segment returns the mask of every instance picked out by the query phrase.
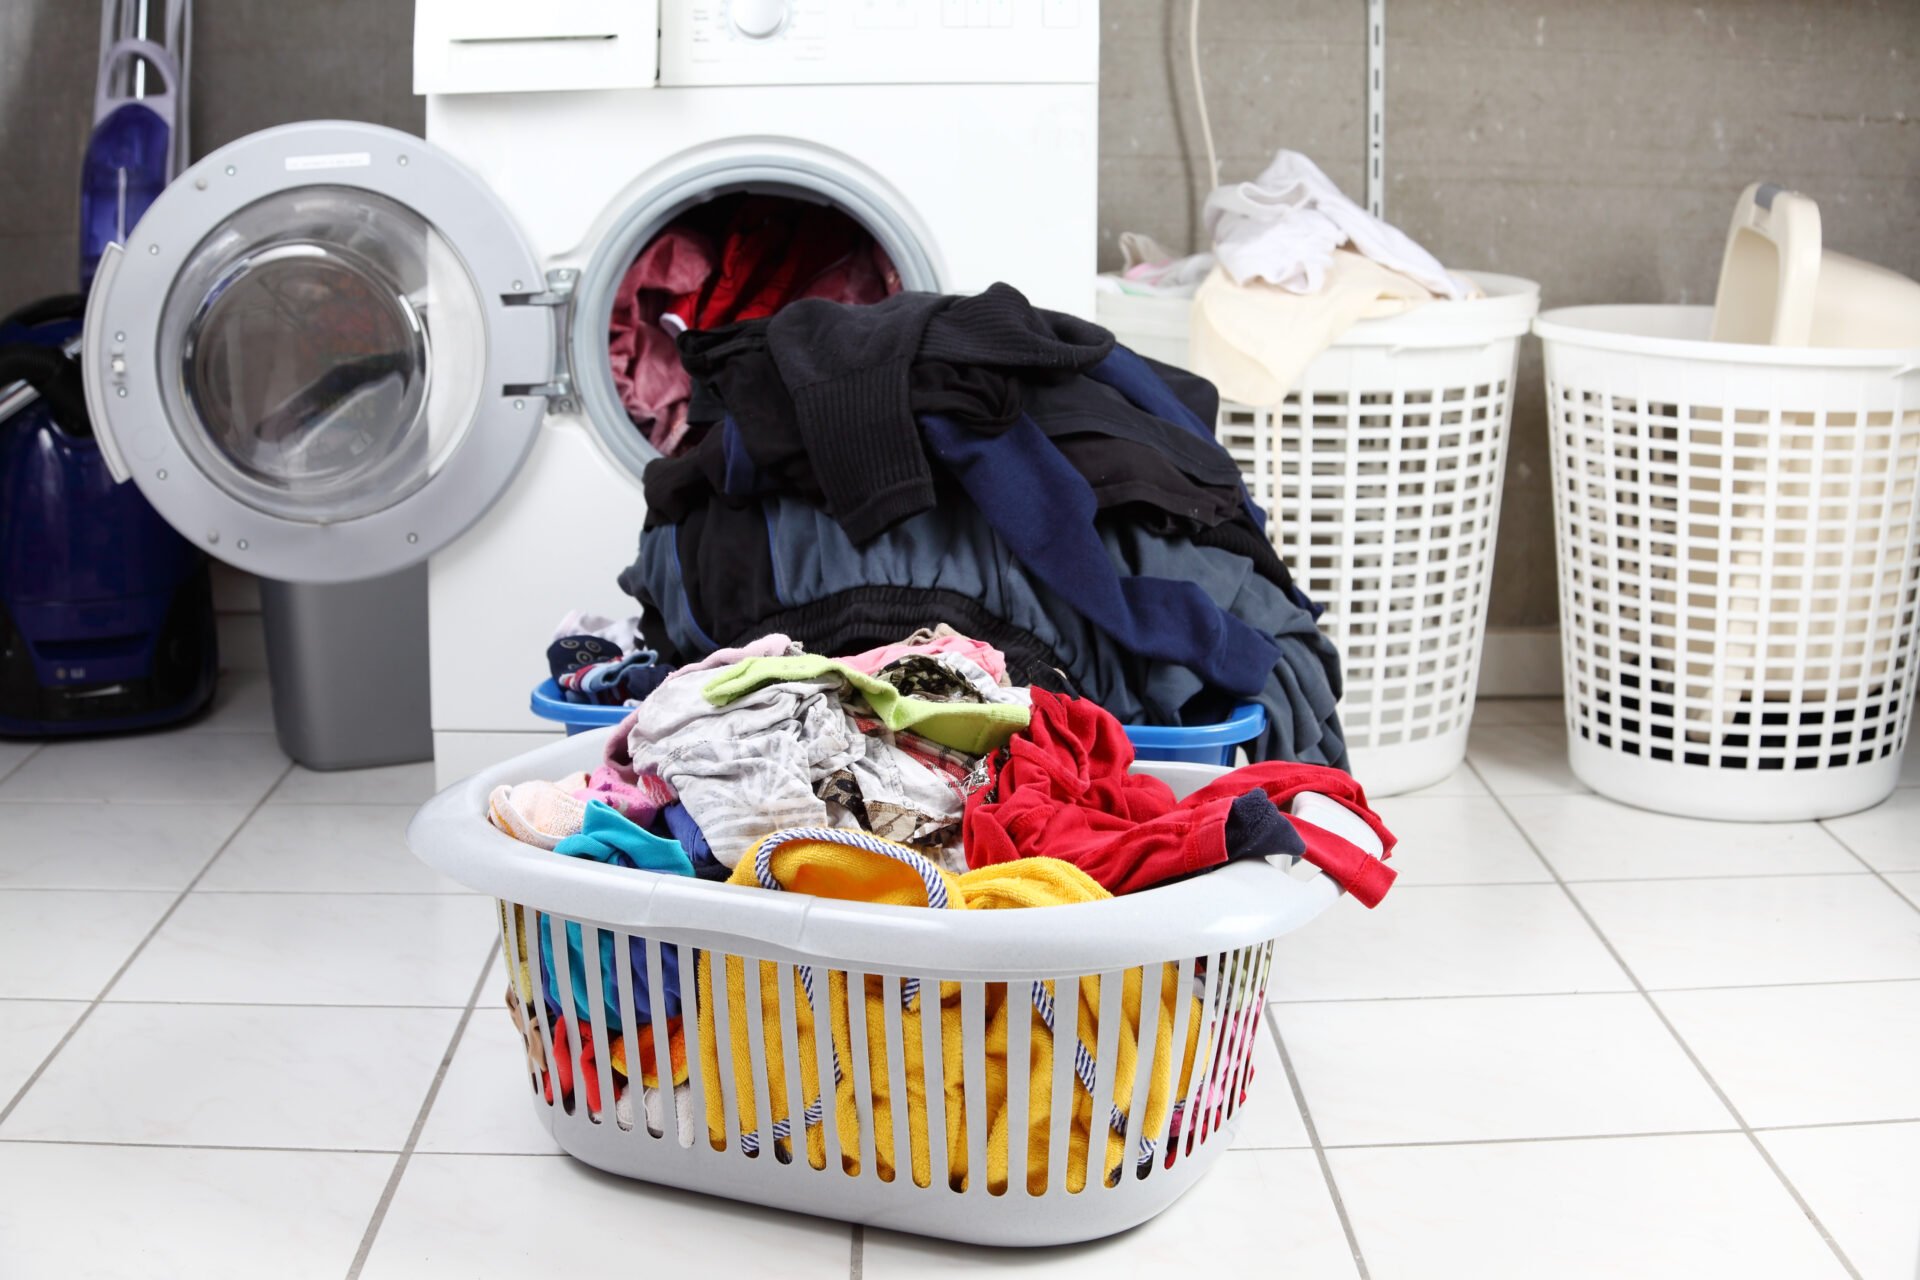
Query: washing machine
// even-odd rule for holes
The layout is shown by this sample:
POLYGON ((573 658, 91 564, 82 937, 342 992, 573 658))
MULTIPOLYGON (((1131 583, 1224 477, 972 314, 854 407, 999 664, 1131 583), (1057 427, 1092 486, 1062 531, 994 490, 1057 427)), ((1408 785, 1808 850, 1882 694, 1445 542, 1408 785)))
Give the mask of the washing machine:
POLYGON ((655 454, 624 408, 612 374, 608 325, 625 271, 661 230, 693 207, 745 193, 834 206, 867 230, 909 289, 969 292, 1006 279, 1042 306, 1091 316, 1095 250, 1098 7, 1089 0, 418 0, 415 25, 414 88, 426 97, 426 140, 362 123, 284 125, 240 140, 197 163, 154 204, 130 240, 103 258, 83 340, 89 402, 115 475, 135 481, 164 517, 212 554, 269 579, 303 583, 360 582, 426 562, 435 768, 443 783, 538 744, 553 732, 526 709, 554 623, 571 608, 622 616, 635 608, 614 582, 635 554, 644 508, 639 473, 655 454))

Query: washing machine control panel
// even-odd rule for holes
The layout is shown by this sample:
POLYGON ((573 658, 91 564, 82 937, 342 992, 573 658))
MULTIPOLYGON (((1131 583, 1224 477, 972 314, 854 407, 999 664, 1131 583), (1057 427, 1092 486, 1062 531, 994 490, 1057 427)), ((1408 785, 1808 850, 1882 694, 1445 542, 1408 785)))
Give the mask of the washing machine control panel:
POLYGON ((1098 75, 1098 0, 689 0, 661 5, 660 86, 783 84, 1011 83, 1095 83, 1098 75))
POLYGON ((733 0, 727 8, 732 30, 749 39, 765 39, 775 36, 785 27, 790 11, 788 0, 733 0))

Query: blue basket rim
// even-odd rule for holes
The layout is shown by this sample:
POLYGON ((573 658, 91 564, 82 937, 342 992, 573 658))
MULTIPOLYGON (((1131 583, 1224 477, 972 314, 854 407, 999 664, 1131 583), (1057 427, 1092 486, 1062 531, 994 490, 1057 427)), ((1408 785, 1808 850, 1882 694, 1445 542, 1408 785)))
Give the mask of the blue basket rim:
MULTIPOLYGON (((1179 749, 1236 745, 1260 736, 1266 730, 1267 718, 1264 708, 1258 703, 1245 703, 1236 708, 1231 718, 1215 724, 1192 726, 1125 725, 1126 734, 1136 747, 1179 749)), ((556 682, 550 677, 533 688, 529 701, 530 710, 537 716, 566 724, 596 726, 617 724, 627 716, 627 707, 567 702, 556 682)))
POLYGON ((536 716, 568 724, 598 726, 618 724, 627 714, 629 709, 623 706, 608 706, 569 702, 565 700, 556 681, 550 677, 535 686, 530 695, 529 708, 536 716))

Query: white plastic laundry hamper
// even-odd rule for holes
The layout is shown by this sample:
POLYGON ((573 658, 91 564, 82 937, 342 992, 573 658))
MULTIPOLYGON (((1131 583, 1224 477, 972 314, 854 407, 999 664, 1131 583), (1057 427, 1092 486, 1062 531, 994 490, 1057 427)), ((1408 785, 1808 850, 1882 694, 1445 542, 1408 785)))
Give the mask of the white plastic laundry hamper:
MULTIPOLYGON (((1239 465, 1253 499, 1270 513, 1269 535, 1310 596, 1327 607, 1320 625, 1340 648, 1345 688, 1339 710, 1354 773, 1374 795, 1395 794, 1438 782, 1464 759, 1485 634, 1518 346, 1538 307, 1538 284, 1516 277, 1474 272, 1485 298, 1425 304, 1397 317, 1360 321, 1310 364, 1294 391, 1277 407, 1222 403, 1217 436, 1239 465)), ((1095 315, 1127 345, 1157 359, 1186 367, 1189 302, 1102 292, 1095 315)))
MULTIPOLYGON (((1241 862, 1192 880, 1107 901, 1021 910, 943 911, 761 892, 560 857, 519 842, 488 824, 487 795, 496 784, 562 776, 598 763, 607 731, 579 734, 477 774, 426 803, 408 830, 413 851, 436 869, 499 900, 506 957, 538 1028, 528 1061, 532 1106, 560 1146, 579 1159, 613 1173, 807 1213, 981 1244, 1038 1246, 1107 1236, 1147 1220, 1174 1202, 1229 1147, 1251 1085, 1285 1094, 1285 1079, 1253 1079, 1253 1060, 1275 939, 1310 920, 1340 895, 1333 882, 1312 868, 1241 862), (688 1078, 684 1097, 665 1090, 641 1105, 614 1105, 613 1048, 635 1072, 671 1079, 671 1039, 638 1031, 632 1015, 610 1036, 605 1004, 631 1012, 642 955, 651 1026, 664 1026, 663 965, 677 959, 688 1078), (599 946, 580 945, 591 1020, 554 1019, 516 958, 537 956, 535 929, 548 929, 557 991, 570 991, 567 927, 610 933, 617 991, 603 984, 599 946), (747 1071, 722 1046, 709 1064, 695 1044, 703 1001, 716 1029, 733 1027, 733 999, 779 1015, 749 1020, 747 1071), (988 1071, 989 1062, 1034 1061, 1055 1011, 1073 1009, 1075 986, 1086 1002, 1073 1052, 1051 1053, 1048 1071, 988 1071), (805 1091, 807 1073, 853 1103, 851 1125, 805 1091), (894 1105, 877 1148, 874 1102, 911 1096, 921 1089, 921 1107, 894 1105), (988 1008, 1009 1010, 999 1056, 990 1058, 988 1008), (1148 1131, 1149 1093, 1162 1080, 1163 1120, 1148 1131), (921 995, 937 992, 943 1016, 920 1018, 921 995), (868 1018, 847 1016, 848 993, 867 995, 868 1018), (769 1057, 784 1065, 785 1090, 770 1093, 769 1057), (961 1092, 942 1064, 957 1042, 961 1092), (719 1097, 722 1123, 710 1132, 709 1100, 719 1097), (572 1103, 552 1077, 573 1072, 572 1103)), ((1365 824, 1322 796, 1300 796, 1294 808, 1377 854, 1380 847, 1365 824)), ((1222 772, 1204 765, 1144 765, 1186 793, 1222 772)))
POLYGON ((1897 783, 1913 710, 1920 586, 1920 350, 1801 348, 1707 342, 1712 310, 1703 307, 1593 306, 1549 311, 1535 325, 1544 343, 1560 586, 1563 665, 1571 767, 1594 790, 1627 803, 1682 815, 1735 820, 1805 820, 1857 811, 1883 800, 1897 783))

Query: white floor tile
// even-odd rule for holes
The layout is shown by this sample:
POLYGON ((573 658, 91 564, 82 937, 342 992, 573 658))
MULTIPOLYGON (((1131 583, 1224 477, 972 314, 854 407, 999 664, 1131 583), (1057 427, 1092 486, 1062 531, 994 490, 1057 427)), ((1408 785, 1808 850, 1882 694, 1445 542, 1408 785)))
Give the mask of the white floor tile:
POLYGON ((1910 743, 1908 748, 1904 753, 1903 763, 1898 785, 1903 788, 1912 787, 1920 787, 1920 750, 1914 750, 1910 743))
POLYGON ((374 804, 421 804, 435 793, 432 762, 422 762, 376 768, 322 772, 295 765, 270 797, 269 803, 374 804))
POLYGON ((776 1276, 798 1280, 844 1280, 848 1270, 852 1235, 846 1225, 754 1207, 609 1175, 566 1157, 418 1154, 410 1161, 367 1261, 363 1280, 429 1280, 433 1277, 584 1277, 618 1273, 617 1260, 627 1259, 635 1273, 665 1276, 776 1276))
POLYGON ((1321 1280, 1358 1274, 1315 1156, 1311 1151, 1228 1151, 1201 1181, 1161 1214, 1136 1229, 1104 1240, 1052 1249, 990 1250, 874 1229, 865 1234, 863 1275, 868 1280, 916 1280, 920 1277, 993 1273, 1098 1280, 1162 1280, 1177 1275, 1310 1277, 1321 1280))
POLYGON ((47 744, 0 784, 0 800, 144 802, 148 803, 249 806, 260 800, 288 766, 271 734, 174 732, 163 734, 47 744))
POLYGON ((537 1118, 525 1043, 491 984, 486 989, 464 1032, 417 1146, 418 1151, 443 1153, 558 1154, 561 1150, 537 1118))
POLYGON ((1319 921, 1277 942, 1269 988, 1270 1000, 1344 1000, 1392 997, 1554 993, 1631 990, 1631 983, 1557 885, 1480 885, 1395 889, 1371 912, 1346 898, 1334 904, 1319 921))
MULTIPOLYGON (((1661 993, 1655 997, 1685 1039, 1751 1126, 1770 1126, 1920 1118, 1920 982, 1873 983, 1661 993)), ((1915 1201, 1916 1222, 1920 1222, 1920 1201, 1915 1201)))
POLYGON ((269 804, 256 811, 197 886, 206 891, 250 890, 320 892, 466 892, 463 886, 431 869, 408 850, 404 832, 416 809, 413 805, 269 804))
POLYGON ((1485 796, 1489 794, 1488 790, 1469 766, 1463 763, 1444 779, 1414 791, 1404 793, 1405 798, 1413 798, 1435 796, 1485 796))
POLYGON ((1755 985, 1920 977, 1920 916, 1875 876, 1853 875, 1578 884, 1574 891, 1633 972, 1649 988, 1755 985))
POLYGON ((1311 1144, 1270 1026, 1263 1020, 1253 1059, 1254 1077, 1247 1091, 1247 1099, 1236 1114, 1240 1124, 1230 1145, 1237 1150, 1307 1147, 1311 1144))
POLYGON ((0 779, 7 777, 33 754, 40 744, 26 741, 0 740, 0 779))
POLYGON ((1375 807, 1399 841, 1390 863, 1400 875, 1395 886, 1463 884, 1551 882, 1552 875, 1528 845, 1525 838, 1501 808, 1501 802, 1489 796, 1448 796, 1420 794, 1375 801, 1375 807))
POLYGON ((1472 721, 1474 725, 1558 724, 1564 721, 1564 704, 1560 698, 1484 698, 1476 701, 1472 721))
POLYGON ((1735 1120, 1638 993, 1280 1005, 1274 1009, 1322 1143, 1328 1146, 1574 1136, 1735 1128, 1735 1120))
POLYGON ((1568 881, 1654 878, 1849 873, 1862 869, 1845 848, 1814 823, 1730 823, 1680 818, 1628 807, 1592 794, 1513 796, 1507 802, 1514 817, 1554 868, 1568 881))
POLYGON ((1768 1132, 1760 1135, 1764 1144, 1866 1280, 1913 1280, 1920 1272, 1920 1122, 1768 1132))
POLYGON ((0 888, 184 889, 249 812, 241 806, 134 805, 67 803, 13 803, 0 813, 7 835, 0 843, 0 888))
MULTIPOLYGON (((1920 789, 1902 788, 1895 791, 1889 799, 1872 809, 1859 813, 1825 821, 1822 825, 1869 864, 1882 871, 1920 871, 1920 789)), ((1920 758, 1920 751, 1909 751, 1909 762, 1920 758)))
POLYGON ((106 1004, 95 1012, 67 1044, 0 1130, 0 1138, 143 1144, 398 1150, 403 1146, 461 1015, 455 1010, 106 1004))
POLYGON ((16 997, 89 1000, 95 997, 177 897, 176 893, 129 891, 19 891, 0 891, 0 997, 16 997))
POLYGON ((188 731, 271 734, 274 730, 270 682, 266 672, 257 670, 225 670, 218 677, 212 704, 203 717, 188 727, 188 731))
POLYGON ((470 895, 200 894, 190 894, 113 991, 113 999, 203 1002, 361 1004, 465 1007, 498 926, 493 901, 470 895))
POLYGON ((1475 725, 1470 729, 1468 759, 1484 782, 1496 795, 1510 795, 1579 792, 1587 788, 1573 775, 1568 764, 1565 729, 1559 721, 1543 724, 1475 725))
POLYGON ((0 1109, 7 1104, 87 1007, 85 1002, 26 1000, 0 1000, 0 1025, 6 1029, 0 1036, 0 1109))
POLYGON ((392 1155, 113 1147, 0 1142, 0 1238, 0 1254, 8 1280, 134 1280, 141 1277, 192 1277, 196 1280, 336 1280, 347 1272, 395 1159, 392 1155))
POLYGON ((1920 907, 1920 872, 1907 872, 1905 873, 1890 873, 1885 877, 1899 892, 1917 907, 1920 907))
POLYGON ((1585 1277, 1739 1277, 1743 1280, 1820 1280, 1846 1273, 1745 1135, 1708 1135, 1339 1150, 1328 1153, 1333 1173, 1373 1280, 1459 1276, 1482 1280, 1580 1280, 1585 1277))

